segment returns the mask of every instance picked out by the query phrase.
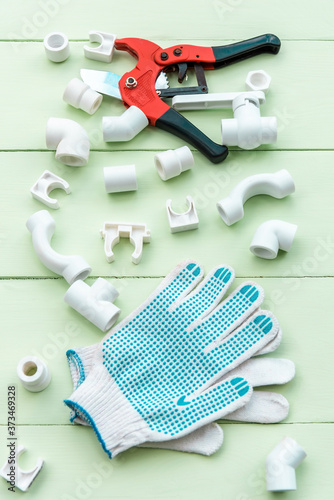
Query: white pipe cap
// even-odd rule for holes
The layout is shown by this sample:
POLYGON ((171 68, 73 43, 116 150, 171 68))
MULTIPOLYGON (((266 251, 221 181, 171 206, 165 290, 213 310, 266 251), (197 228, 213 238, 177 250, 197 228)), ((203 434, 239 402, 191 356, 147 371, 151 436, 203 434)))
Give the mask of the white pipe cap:
POLYGON ((66 35, 60 32, 53 32, 46 35, 43 42, 46 54, 49 60, 59 63, 65 61, 69 57, 70 53, 69 47, 69 43, 68 39, 66 35))

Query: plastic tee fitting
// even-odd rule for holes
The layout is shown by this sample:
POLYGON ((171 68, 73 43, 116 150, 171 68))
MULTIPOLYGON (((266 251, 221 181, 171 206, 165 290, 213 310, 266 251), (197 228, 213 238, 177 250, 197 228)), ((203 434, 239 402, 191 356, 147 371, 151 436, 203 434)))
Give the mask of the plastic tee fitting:
POLYGON ((56 160, 67 165, 76 167, 86 165, 88 161, 89 155, 90 145, 88 136, 83 127, 73 120, 58 118, 50 118, 47 123, 46 132, 46 144, 48 149, 52 150, 56 149, 56 160))
POLYGON ((51 375, 48 369, 46 364, 38 358, 34 356, 26 356, 19 361, 17 368, 17 374, 22 384, 25 388, 31 392, 39 392, 45 389, 49 384, 51 380, 51 375))
POLYGON ((146 116, 140 109, 135 106, 130 106, 122 115, 118 116, 103 117, 102 122, 103 136, 104 142, 117 142, 128 141, 132 139, 146 127, 149 123, 149 122, 146 116))
POLYGON ((168 150, 161 153, 156 154, 154 158, 155 165, 158 173, 162 180, 166 181, 181 174, 183 172, 190 169, 194 164, 194 160, 193 155, 188 146, 184 146, 174 150, 168 150))
POLYGON ((234 119, 224 119, 221 121, 222 143, 227 146, 239 146, 240 148, 248 150, 256 148, 262 144, 271 144, 276 142, 277 138, 277 121, 276 117, 261 117, 259 98, 246 96, 241 94, 233 100, 233 107, 234 119))
POLYGON ((63 96, 63 100, 70 105, 77 109, 81 109, 91 115, 95 113, 100 106, 102 102, 103 96, 89 87, 88 85, 78 78, 73 78, 68 84, 65 89, 63 96))
POLYGON ((65 294, 64 298, 65 302, 105 333, 117 320, 121 310, 112 303, 119 295, 118 291, 112 285, 102 278, 98 278, 91 287, 81 280, 74 282, 65 294))
POLYGON ((278 251, 280 249, 286 252, 290 251, 297 229, 297 225, 280 220, 268 220, 258 227, 253 237, 250 247, 250 251, 255 255, 261 258, 268 259, 273 259, 277 257, 278 251))
POLYGON ((32 236, 32 240, 34 249, 41 262, 49 269, 59 275, 63 276, 68 283, 72 284, 75 280, 84 279, 90 274, 91 268, 84 259, 80 256, 75 255, 69 256, 62 255, 54 251, 51 247, 50 242, 55 230, 56 225, 55 221, 47 210, 42 210, 33 214, 28 220, 26 225, 32 236))
POLYGON ((227 197, 217 203, 217 208, 220 215, 224 222, 229 226, 242 219, 244 215, 244 210, 243 205, 248 199, 256 195, 265 194, 280 199, 294 192, 295 188, 294 182, 291 176, 287 170, 283 169, 274 173, 269 173, 259 174, 245 178, 233 189, 227 197))
POLYGON ((270 453, 267 457, 266 462, 266 475, 267 491, 288 491, 297 489, 296 482, 295 470, 305 458, 307 455, 303 449, 296 441, 289 437, 285 437, 270 453))

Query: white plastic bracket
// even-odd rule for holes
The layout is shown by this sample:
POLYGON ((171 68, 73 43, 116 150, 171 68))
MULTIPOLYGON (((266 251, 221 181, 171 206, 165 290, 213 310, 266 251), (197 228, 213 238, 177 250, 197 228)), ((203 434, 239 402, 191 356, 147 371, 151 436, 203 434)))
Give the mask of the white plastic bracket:
POLYGON ((65 180, 49 171, 45 170, 43 174, 39 178, 30 190, 33 197, 46 205, 50 208, 59 209, 59 205, 58 200, 49 197, 50 192, 55 189, 63 189, 68 195, 71 191, 69 185, 65 180))
POLYGON ((110 34, 105 32, 95 31, 89 31, 89 38, 90 42, 97 42, 101 44, 97 47, 91 47, 87 45, 84 46, 84 53, 86 58, 98 61, 110 63, 112 60, 114 49, 114 44, 117 37, 115 34, 110 34))
POLYGON ((177 110, 189 110, 212 109, 223 109, 232 108, 234 99, 242 95, 246 98, 257 98, 260 104, 265 103, 265 94, 261 91, 255 91, 247 92, 243 92, 215 93, 192 95, 182 95, 174 96, 172 100, 172 107, 177 110))
POLYGON ((26 450, 23 445, 19 445, 15 450, 15 462, 12 466, 9 459, 14 457, 11 455, 0 470, 0 475, 9 482, 12 487, 12 482, 10 478, 13 476, 14 477, 13 481, 15 486, 24 492, 27 491, 41 470, 44 464, 44 460, 42 458, 38 458, 35 467, 29 471, 25 471, 20 468, 18 464, 18 460, 21 454, 26 450), (15 474, 13 474, 13 466, 15 467, 15 474))
POLYGON ((100 230, 101 237, 105 240, 104 247, 106 257, 108 262, 114 262, 114 254, 112 250, 114 246, 118 243, 121 237, 130 239, 130 241, 135 248, 134 252, 132 254, 132 261, 134 264, 138 264, 142 257, 143 243, 149 243, 150 241, 151 235, 145 224, 109 222, 105 222, 103 229, 100 230))
POLYGON ((176 213, 171 207, 172 201, 171 199, 167 200, 166 205, 168 220, 170 228, 171 233, 181 232, 184 231, 196 229, 198 228, 199 222, 198 216, 196 210, 194 201, 190 195, 186 197, 188 208, 187 212, 181 213, 176 213))

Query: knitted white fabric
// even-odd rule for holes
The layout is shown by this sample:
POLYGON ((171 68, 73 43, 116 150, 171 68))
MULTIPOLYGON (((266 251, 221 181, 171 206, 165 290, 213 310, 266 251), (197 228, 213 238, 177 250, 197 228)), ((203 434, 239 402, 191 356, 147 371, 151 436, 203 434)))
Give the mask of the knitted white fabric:
POLYGON ((94 353, 91 371, 86 379, 65 403, 92 425, 104 450, 111 457, 130 447, 150 441, 160 442, 182 437, 199 428, 240 408, 250 400, 252 393, 251 385, 242 377, 223 378, 228 373, 273 342, 279 331, 277 319, 270 312, 257 310, 263 298, 263 290, 254 283, 243 284, 223 302, 219 304, 226 290, 233 280, 234 274, 230 268, 224 266, 214 269, 200 285, 192 292, 203 276, 203 272, 198 264, 188 261, 176 267, 141 307, 108 333, 94 353))

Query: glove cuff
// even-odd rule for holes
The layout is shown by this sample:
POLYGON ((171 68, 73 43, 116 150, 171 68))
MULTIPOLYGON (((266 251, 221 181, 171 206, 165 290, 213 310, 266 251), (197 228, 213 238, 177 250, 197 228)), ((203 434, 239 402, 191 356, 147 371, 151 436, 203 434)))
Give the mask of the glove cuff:
POLYGON ((92 426, 104 450, 110 458, 127 449, 141 444, 152 438, 152 432, 147 424, 124 396, 104 365, 94 366, 94 370, 70 397, 64 401, 66 405, 80 417, 92 426))

